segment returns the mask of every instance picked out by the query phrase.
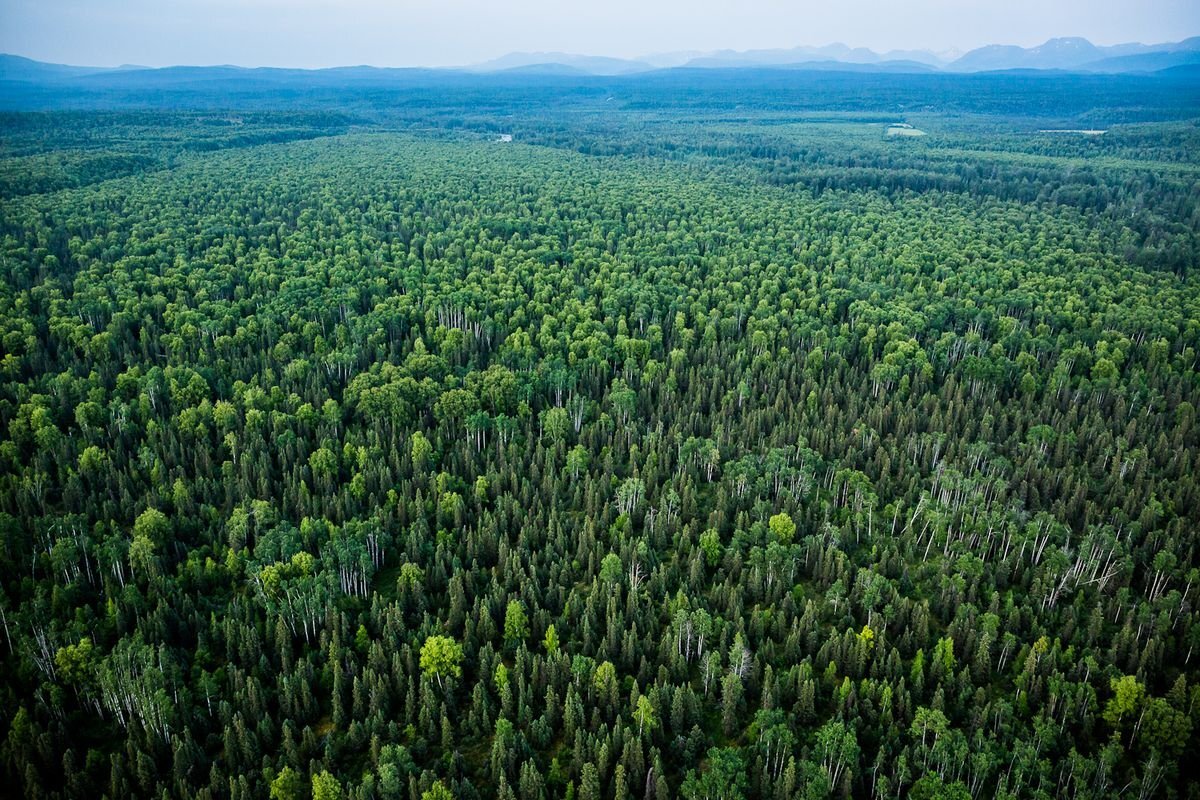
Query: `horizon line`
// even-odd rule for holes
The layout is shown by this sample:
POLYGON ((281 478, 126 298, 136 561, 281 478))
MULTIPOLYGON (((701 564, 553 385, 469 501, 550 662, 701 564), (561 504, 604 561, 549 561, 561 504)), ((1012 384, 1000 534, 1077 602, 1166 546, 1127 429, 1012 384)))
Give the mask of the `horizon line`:
MULTIPOLYGON (((1105 48, 1126 45, 1151 46, 1177 44, 1200 37, 1198 32, 1171 41, 1145 42, 1130 40, 1101 43, 1084 36, 1068 35, 1054 36, 1030 46, 996 42, 972 48, 892 47, 881 51, 864 45, 851 45, 841 41, 833 41, 822 45, 804 44, 770 47, 698 49, 681 49, 657 51, 629 57, 594 53, 529 49, 511 50, 470 63, 442 65, 417 64, 333 63, 320 66, 298 66, 275 63, 241 64, 229 62, 207 63, 140 64, 133 61, 114 64, 87 64, 50 60, 12 51, 0 51, 0 56, 10 56, 44 64, 80 68, 110 70, 130 69, 153 70, 187 67, 202 68, 271 69, 309 71, 356 68, 466 71, 511 56, 562 55, 574 58, 597 58, 636 64, 641 62, 654 69, 669 69, 674 67, 659 67, 646 60, 679 53, 693 53, 691 60, 721 53, 747 53, 842 47, 852 50, 864 50, 881 57, 893 53, 925 53, 935 57, 942 53, 957 52, 956 58, 939 61, 944 66, 948 66, 963 56, 975 51, 992 47, 1015 47, 1027 50, 1061 39, 1081 39, 1097 47, 1105 48)), ((844 62, 856 65, 861 62, 844 62)), ((551 61, 544 64, 560 63, 551 61)))

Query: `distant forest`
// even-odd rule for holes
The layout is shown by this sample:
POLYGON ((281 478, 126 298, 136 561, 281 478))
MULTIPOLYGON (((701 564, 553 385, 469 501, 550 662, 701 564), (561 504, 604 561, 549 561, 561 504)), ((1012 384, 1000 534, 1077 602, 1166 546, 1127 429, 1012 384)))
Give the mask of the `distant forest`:
POLYGON ((31 798, 736 800, 740 798, 1200 798, 1200 481, 1200 73, 903 75, 757 70, 653 73, 631 77, 177 71, 0 84, 0 524, 0 773, 10 794, 31 798))

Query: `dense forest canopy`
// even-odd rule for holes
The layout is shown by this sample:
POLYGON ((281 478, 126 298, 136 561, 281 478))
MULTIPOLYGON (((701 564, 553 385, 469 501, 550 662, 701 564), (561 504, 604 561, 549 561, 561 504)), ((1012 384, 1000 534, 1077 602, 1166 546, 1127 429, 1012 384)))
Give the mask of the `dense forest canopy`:
POLYGON ((698 76, 680 72, 621 79, 409 77, 407 85, 299 87, 293 84, 116 86, 80 98, 7 86, 0 132, 0 769, 11 792, 28 797, 723 799, 727 798, 1200 797, 1200 609, 1197 352, 1200 347, 1200 96, 1194 76, 875 76, 786 72, 698 76))

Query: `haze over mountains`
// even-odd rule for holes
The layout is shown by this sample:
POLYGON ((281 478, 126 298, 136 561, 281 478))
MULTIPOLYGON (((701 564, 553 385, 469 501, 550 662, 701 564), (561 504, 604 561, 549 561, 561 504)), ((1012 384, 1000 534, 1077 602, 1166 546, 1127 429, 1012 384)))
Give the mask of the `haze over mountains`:
POLYGON ((260 78, 302 75, 332 79, 381 79, 399 73, 430 72, 473 74, 516 73, 587 76, 621 76, 663 70, 797 69, 881 72, 932 72, 965 73, 1013 70, 1062 70, 1087 73, 1149 73, 1177 67, 1200 66, 1200 36, 1173 43, 1149 44, 1131 43, 1100 47, 1081 37, 1055 38, 1031 49, 1012 45, 989 45, 965 53, 918 50, 892 50, 883 53, 837 43, 820 47, 802 46, 785 49, 690 51, 653 54, 634 59, 555 52, 515 52, 486 62, 454 68, 404 68, 344 67, 316 70, 263 68, 249 69, 228 66, 148 68, 128 65, 114 68, 50 64, 12 55, 0 55, 0 81, 27 84, 50 84, 107 82, 117 79, 160 81, 180 78, 227 77, 232 73, 251 73, 260 78))
POLYGON ((1128 72, 1151 71, 1177 66, 1200 63, 1200 37, 1193 37, 1180 42, 1155 44, 1128 43, 1109 46, 1098 46, 1081 37, 1054 38, 1037 47, 1027 48, 1011 45, 990 45, 967 52, 933 52, 926 50, 894 50, 881 53, 865 48, 836 43, 820 47, 802 46, 784 49, 696 51, 656 54, 634 59, 623 59, 556 52, 514 53, 464 69, 481 72, 523 69, 573 71, 598 75, 620 75, 666 68, 716 69, 777 67, 828 68, 845 67, 870 68, 881 71, 906 70, 936 70, 968 72, 1021 69, 1054 69, 1093 72, 1128 72))

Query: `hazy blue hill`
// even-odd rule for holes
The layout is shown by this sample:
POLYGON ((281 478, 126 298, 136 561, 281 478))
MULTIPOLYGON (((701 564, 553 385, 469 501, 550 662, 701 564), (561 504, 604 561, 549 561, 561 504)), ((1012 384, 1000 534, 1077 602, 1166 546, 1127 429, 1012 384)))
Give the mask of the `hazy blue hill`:
MULTIPOLYGON (((50 70, 31 72, 27 64, 14 74, 41 76, 23 79, 0 77, 0 109, 11 110, 98 109, 282 109, 308 107, 366 110, 459 106, 468 111, 503 105, 533 108, 553 105, 604 104, 606 109, 680 107, 790 109, 826 108, 901 113, 933 106, 961 112, 1067 117, 1088 112, 1101 96, 1112 121, 1152 114, 1157 117, 1187 118, 1198 103, 1194 73, 1172 73, 1169 80, 1150 74, 1110 75, 1025 70, 1003 73, 946 73, 909 60, 857 65, 827 60, 765 67, 685 67, 607 76, 590 75, 574 65, 549 62, 484 73, 459 70, 387 69, 360 66, 318 70, 188 66, 75 73, 50 70)), ((1153 72, 1155 62, 1147 61, 1138 71, 1153 72)), ((1166 66, 1191 63, 1168 60, 1166 66)))
POLYGON ((765 64, 739 61, 724 61, 717 59, 696 59, 680 68, 687 69, 727 70, 732 69, 777 69, 856 72, 932 72, 938 69, 932 65, 914 60, 898 60, 859 62, 830 59, 802 58, 792 61, 782 61, 765 64))
POLYGON ((1164 69, 1154 73, 1155 77, 1165 80, 1187 83, 1195 83, 1200 84, 1200 63, 1190 63, 1164 69))
POLYGON ((283 79, 290 71, 274 69, 266 70, 250 69, 227 65, 215 66, 178 66, 133 70, 121 73, 103 72, 82 76, 82 83, 90 83, 96 85, 176 84, 196 81, 213 81, 226 79, 257 80, 283 79))
POLYGON ((739 51, 721 50, 691 58, 683 65, 695 68, 714 68, 787 66, 799 63, 837 62, 849 64, 878 64, 900 61, 915 62, 938 67, 942 62, 935 54, 921 50, 892 51, 881 54, 867 48, 852 48, 840 42, 820 47, 799 47, 784 49, 770 49, 739 51))
POLYGON ((1180 42, 1155 44, 1129 43, 1100 47, 1081 37, 1065 37, 1050 40, 1039 46, 1030 48, 1008 45, 989 45, 968 52, 947 67, 949 71, 966 72, 1024 69, 1044 70, 1059 69, 1112 72, 1138 72, 1151 71, 1190 62, 1186 54, 1200 51, 1200 37, 1193 37, 1180 42))
POLYGON ((640 61, 599 56, 580 55, 558 52, 516 52, 466 68, 471 71, 480 72, 507 71, 532 67, 541 68, 548 64, 560 65, 586 74, 603 75, 619 75, 647 71, 655 69, 653 65, 640 61))
POLYGON ((535 76, 539 75, 570 76, 584 76, 592 74, 580 68, 557 62, 549 62, 523 65, 496 71, 496 74, 521 75, 535 76))
POLYGON ((0 54, 0 108, 94 107, 98 103, 145 105, 160 102, 148 93, 162 90, 170 95, 161 102, 178 104, 186 93, 198 105, 220 104, 219 92, 263 94, 283 87, 293 92, 340 88, 394 89, 416 85, 456 85, 500 77, 513 81, 542 80, 632 79, 660 71, 687 70, 702 73, 770 70, 891 74, 966 73, 1021 70, 1030 71, 1065 70, 1108 73, 1151 73, 1200 61, 1200 37, 1156 45, 1129 43, 1101 48, 1079 37, 1053 39, 1033 49, 997 44, 970 51, 947 66, 936 54, 919 50, 881 53, 838 43, 820 47, 665 54, 641 60, 551 52, 513 53, 481 64, 459 68, 384 68, 361 65, 321 69, 249 68, 230 65, 108 68, 44 63, 19 56, 0 54))
POLYGON ((1200 64, 1200 51, 1176 50, 1134 54, 1107 58, 1085 64, 1079 68, 1087 71, 1113 73, 1136 72, 1154 72, 1170 68, 1195 64, 1200 64))
POLYGON ((251 85, 270 86, 316 86, 374 84, 402 84, 424 76, 435 76, 451 81, 460 73, 450 70, 436 70, 413 68, 381 68, 366 66, 343 67, 313 70, 276 68, 246 68, 228 65, 212 66, 180 66, 83 75, 77 83, 81 87, 123 87, 156 86, 165 87, 213 83, 228 83, 243 86, 251 85))
POLYGON ((97 73, 118 71, 111 68, 76 66, 48 63, 10 54, 0 54, 0 80, 23 81, 40 81, 68 79, 97 73))
POLYGON ((990 45, 970 51, 950 65, 950 69, 957 71, 979 71, 1013 69, 1067 69, 1105 58, 1105 53, 1086 39, 1075 37, 1064 37, 1050 40, 1038 47, 1030 48, 1008 45, 990 45))
POLYGON ((719 50, 691 60, 684 66, 695 68, 721 68, 755 66, 783 66, 803 62, 826 61, 835 61, 857 63, 872 63, 880 60, 880 55, 866 48, 851 48, 843 44, 837 43, 821 47, 808 47, 804 46, 784 49, 765 49, 741 51, 729 50, 719 50))
POLYGON ((779 65, 779 68, 801 70, 826 71, 834 71, 858 73, 930 73, 938 72, 936 68, 928 64, 910 60, 897 60, 863 64, 828 60, 826 61, 811 61, 779 65))

